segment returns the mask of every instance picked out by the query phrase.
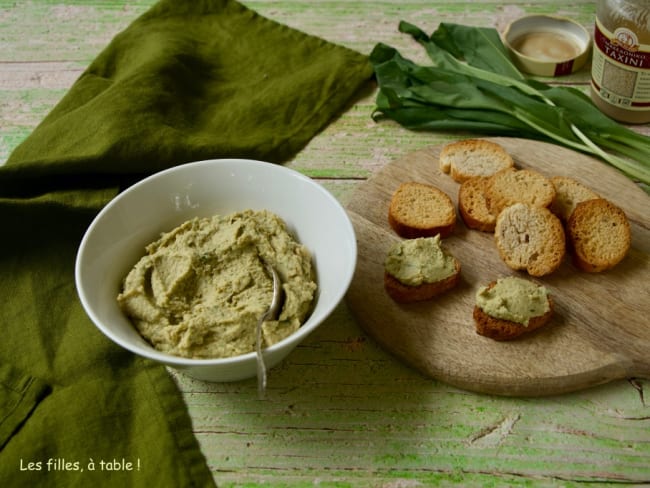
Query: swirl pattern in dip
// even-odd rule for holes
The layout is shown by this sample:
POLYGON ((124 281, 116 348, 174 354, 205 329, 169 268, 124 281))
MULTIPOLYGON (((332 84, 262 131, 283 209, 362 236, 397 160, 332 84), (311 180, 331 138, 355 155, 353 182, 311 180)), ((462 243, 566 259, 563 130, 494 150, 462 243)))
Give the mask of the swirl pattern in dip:
POLYGON ((294 239, 283 220, 268 210, 246 210, 225 216, 192 219, 171 230, 146 247, 146 253, 127 275, 117 299, 122 310, 128 315, 140 334, 158 350, 173 355, 194 358, 223 358, 254 352, 257 321, 270 305, 274 284, 265 269, 265 262, 274 267, 280 276, 284 293, 284 303, 277 319, 263 324, 264 345, 269 346, 285 338, 297 330, 310 313, 317 285, 309 251, 294 239))

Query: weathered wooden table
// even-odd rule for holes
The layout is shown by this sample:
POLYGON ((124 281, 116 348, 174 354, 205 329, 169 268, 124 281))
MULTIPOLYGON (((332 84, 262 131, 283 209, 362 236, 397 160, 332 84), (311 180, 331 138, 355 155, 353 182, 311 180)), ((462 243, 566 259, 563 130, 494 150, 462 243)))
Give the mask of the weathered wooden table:
MULTIPOLYGON (((210 384, 175 375, 188 404, 198 438, 219 486, 257 485, 282 486, 415 486, 459 484, 466 486, 557 486, 650 485, 650 406, 644 392, 650 382, 638 379, 622 380, 575 393, 539 398, 496 397, 464 391, 422 376, 379 348, 358 326, 344 302, 329 319, 281 365, 270 372, 267 399, 258 400, 256 380, 227 384, 210 384)), ((154 0, 28 0, 19 2, 0 0, 0 162, 4 162, 14 147, 35 127, 110 39, 153 4, 154 0)), ((417 0, 387 2, 363 0, 245 0, 245 4, 272 19, 367 54, 379 40, 394 46, 416 59, 423 54, 397 27, 401 18, 431 31, 442 21, 503 28, 510 20, 527 13, 557 13, 571 17, 592 30, 595 2, 583 0, 572 2, 535 0, 502 4, 488 1, 417 0)), ((360 183, 393 159, 423 147, 456 139, 458 134, 409 132, 391 123, 376 124, 371 118, 375 93, 369 93, 319 135, 287 165, 318 180, 345 204, 360 183)), ((587 89, 588 69, 555 81, 587 89)), ((634 128, 648 134, 647 125, 634 128)))

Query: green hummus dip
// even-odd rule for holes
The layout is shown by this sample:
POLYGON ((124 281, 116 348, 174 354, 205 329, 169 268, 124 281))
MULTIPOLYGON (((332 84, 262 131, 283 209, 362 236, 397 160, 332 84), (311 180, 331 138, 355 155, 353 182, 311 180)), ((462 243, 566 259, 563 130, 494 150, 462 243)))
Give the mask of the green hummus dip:
POLYGON ((392 245, 388 252, 385 262, 385 270, 403 284, 410 286, 417 286, 427 283, 434 283, 442 280, 454 274, 456 270, 454 259, 443 251, 440 244, 440 235, 432 237, 409 239, 398 242, 392 245))
POLYGON ((493 287, 489 288, 488 286, 480 288, 476 296, 476 303, 485 313, 494 318, 507 320, 526 326, 531 318, 543 315, 549 311, 548 292, 546 288, 521 278, 511 276, 499 279, 493 287))
POLYGON ((317 286, 310 253, 290 235, 284 222, 276 215, 268 211, 247 210, 229 215, 193 219, 166 233, 146 247, 146 253, 124 279, 122 290, 117 299, 120 306, 144 338, 160 351, 174 355, 192 358, 225 358, 253 352, 255 348, 257 321, 268 308, 272 300, 273 281, 265 269, 265 262, 274 267, 280 276, 284 293, 284 302, 277 320, 264 322, 263 327, 264 346, 269 346, 287 337, 299 328, 310 312, 317 286))

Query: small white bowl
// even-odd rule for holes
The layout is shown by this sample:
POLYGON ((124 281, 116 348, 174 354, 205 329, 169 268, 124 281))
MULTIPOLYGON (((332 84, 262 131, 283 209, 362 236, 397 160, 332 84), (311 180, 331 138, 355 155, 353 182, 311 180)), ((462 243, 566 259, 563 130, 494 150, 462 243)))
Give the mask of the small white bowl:
POLYGON ((583 26, 570 19, 554 15, 528 15, 515 20, 510 23, 503 34, 504 43, 509 50, 514 62, 520 70, 530 74, 551 77, 567 75, 580 70, 590 56, 591 36, 583 26))
POLYGON ((144 247, 158 238, 161 232, 170 230, 188 219, 251 209, 267 209, 284 219, 293 235, 311 251, 316 272, 318 288, 312 313, 297 332, 264 350, 265 365, 270 368, 282 361, 295 347, 320 325, 339 303, 348 289, 356 266, 357 248, 354 229, 345 210, 331 194, 315 181, 291 169, 275 164, 243 159, 220 159, 184 164, 150 176, 122 192, 102 209, 88 228, 81 242, 76 259, 75 276, 78 294, 85 311, 100 331, 117 344, 134 353, 170 366, 198 379, 217 382, 236 381, 256 376, 256 356, 254 352, 230 358, 212 359, 191 359, 169 355, 156 350, 142 338, 119 307, 116 300, 122 280, 144 252, 144 247))

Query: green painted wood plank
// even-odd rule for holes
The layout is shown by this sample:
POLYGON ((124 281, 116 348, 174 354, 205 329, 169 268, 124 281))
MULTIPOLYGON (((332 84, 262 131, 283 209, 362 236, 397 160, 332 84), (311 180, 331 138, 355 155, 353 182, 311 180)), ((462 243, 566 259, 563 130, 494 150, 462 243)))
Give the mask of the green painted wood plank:
POLYGON ((380 479, 389 484, 409 479, 418 483, 450 483, 455 472, 466 483, 509 485, 516 479, 524 486, 534 480, 542 486, 571 486, 628 482, 642 483, 650 481, 647 462, 650 458, 650 419, 637 391, 624 381, 582 392, 541 399, 512 399, 469 393, 423 377, 384 353, 354 325, 343 306, 280 366, 269 373, 269 394, 266 401, 258 400, 255 380, 228 384, 207 384, 178 376, 187 395, 199 440, 206 451, 214 454, 215 479, 224 484, 238 480, 270 481, 269 472, 275 473, 275 479, 288 480, 284 486, 301 486, 317 478, 325 482, 348 482, 360 487, 380 479), (295 464, 314 474, 296 475, 295 464), (324 466, 332 477, 322 477, 324 466))

